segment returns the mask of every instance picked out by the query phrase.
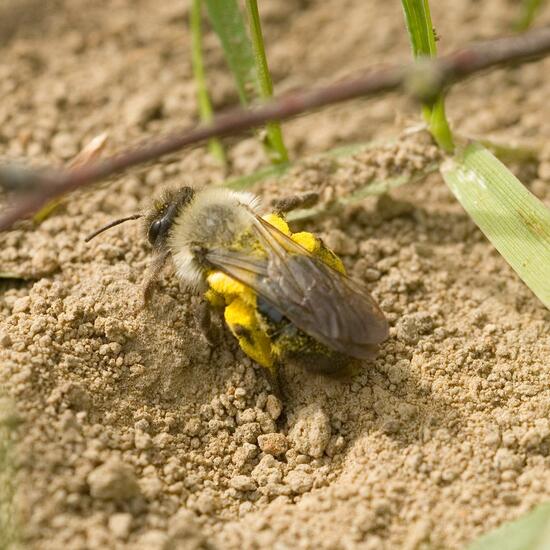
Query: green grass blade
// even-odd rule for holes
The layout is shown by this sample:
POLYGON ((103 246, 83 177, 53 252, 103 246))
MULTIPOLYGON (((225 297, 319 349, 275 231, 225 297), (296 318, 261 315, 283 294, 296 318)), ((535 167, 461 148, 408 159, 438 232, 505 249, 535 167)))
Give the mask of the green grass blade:
MULTIPOLYGON (((192 0, 190 15, 190 19, 192 66, 199 110, 199 116, 201 121, 207 123, 213 119, 213 111, 210 98, 207 87, 204 66, 202 50, 202 20, 201 16, 202 0, 192 0)), ((224 149, 218 138, 213 138, 208 141, 208 147, 210 152, 222 165, 226 164, 224 149)))
MULTIPOLYGON (((256 0, 246 0, 246 8, 250 27, 260 94, 261 99, 270 99, 273 95, 273 88, 272 81, 268 66, 266 57, 259 13, 256 0)), ((286 163, 288 160, 288 154, 284 144, 281 129, 278 122, 269 122, 266 129, 267 133, 266 139, 269 143, 272 161, 275 163, 286 163)))
POLYGON ((252 173, 229 180, 223 183, 224 186, 236 191, 240 191, 248 189, 257 183, 270 178, 276 178, 285 174, 292 165, 289 163, 282 163, 262 168, 252 173))
POLYGON ((61 198, 51 200, 42 208, 38 212, 33 215, 33 221, 37 223, 42 223, 45 219, 49 218, 54 211, 62 204, 64 200, 62 196, 61 198))
POLYGON ((422 181, 430 174, 438 170, 439 166, 439 162, 432 162, 422 169, 406 175, 391 176, 384 179, 377 179, 369 182, 362 188, 354 192, 350 195, 341 199, 342 204, 351 204, 363 200, 368 197, 380 195, 387 193, 391 190, 404 185, 413 184, 422 181))
POLYGON ((447 152, 453 152, 454 148, 454 143, 452 133, 445 113, 444 96, 440 95, 434 104, 431 110, 429 122, 429 130, 440 147, 447 152))
POLYGON ((240 100, 243 105, 248 105, 259 91, 253 49, 246 30, 245 22, 236 0, 205 0, 209 18, 213 28, 220 40, 229 67, 235 79, 240 100))
MULTIPOLYGON (((259 15, 256 2, 247 0, 246 4, 249 18, 252 40, 248 36, 243 15, 236 0, 205 0, 209 17, 213 28, 220 40, 226 60, 235 80, 240 100, 243 105, 248 105, 257 97, 264 99, 272 97, 272 84, 265 53, 259 15)), ((266 125, 266 133, 263 142, 267 154, 273 163, 287 163, 288 157, 279 123, 271 122, 266 125)))
POLYGON ((504 525, 486 535, 483 536, 468 547, 467 550, 548 550, 550 547, 550 502, 539 506, 526 515, 515 521, 504 525))
POLYGON ((437 52, 428 1, 426 0, 402 0, 402 4, 405 15, 406 24, 414 57, 418 58, 423 56, 428 57, 435 57, 437 52))
POLYGON ((358 190, 346 197, 337 197, 332 203, 311 207, 312 208, 294 210, 288 213, 287 217, 288 221, 295 221, 307 219, 326 214, 337 213, 341 206, 357 203, 368 197, 383 195, 391 190, 404 185, 413 184, 423 180, 431 173, 436 171, 439 167, 439 164, 434 162, 425 167, 424 169, 409 175, 392 176, 381 180, 374 180, 368 183, 362 188, 358 190))
MULTIPOLYGON (((297 209, 288 213, 287 217, 289 221, 294 221, 308 219, 321 215, 336 213, 344 205, 356 203, 368 197, 381 195, 403 185, 412 184, 424 180, 429 174, 439 170, 439 162, 434 162, 428 164, 422 169, 406 175, 389 176, 383 179, 373 179, 349 195, 336 197, 330 202, 303 209, 297 209)), ((234 190, 246 190, 257 184, 269 179, 278 179, 285 175, 291 168, 295 168, 301 164, 306 164, 315 159, 331 159, 335 160, 350 157, 360 152, 370 150, 394 143, 398 140, 391 139, 389 140, 378 140, 335 147, 323 153, 311 155, 295 163, 288 162, 283 164, 274 165, 262 168, 250 174, 225 181, 219 184, 234 190)))
MULTIPOLYGON (((278 164, 261 168, 253 173, 227 180, 220 184, 233 190, 240 191, 248 189, 257 183, 272 178, 278 178, 282 176, 291 168, 297 164, 288 162, 286 163, 278 164)), ((368 142, 351 144, 336 147, 320 154, 311 155, 301 161, 311 160, 315 158, 336 158, 350 156, 362 150, 370 149, 392 142, 390 141, 372 141, 368 142)))
POLYGON ((476 141, 480 143, 494 154, 500 160, 505 163, 516 163, 525 164, 534 163, 539 160, 541 147, 537 145, 527 145, 511 143, 507 143, 499 140, 494 140, 490 138, 478 137, 470 135, 460 135, 460 139, 470 141, 476 141))
POLYGON ((18 273, 6 271, 0 271, 0 279, 17 280, 26 280, 26 278, 18 273))
MULTIPOLYGON (((68 167, 72 169, 82 166, 98 158, 99 158, 105 147, 108 139, 107 133, 103 133, 96 136, 69 162, 68 167)), ((65 202, 66 196, 62 195, 49 201, 37 212, 33 216, 33 221, 36 223, 41 223, 46 219, 60 206, 65 202)))
POLYGON ((546 306, 550 309, 550 211, 533 195, 520 182, 490 151, 474 141, 452 159, 448 159, 441 168, 444 179, 456 197, 481 230, 532 291, 546 306))
MULTIPOLYGON (((401 0, 405 17, 406 26, 408 31, 413 55, 415 59, 438 56, 434 29, 432 23, 428 0, 401 0)), ((435 140, 446 152, 452 152, 454 148, 452 134, 445 113, 443 94, 440 94, 431 105, 424 104, 423 109, 423 115, 435 140)))
POLYGON ((517 21, 515 25, 515 31, 521 32, 527 30, 531 25, 536 15, 536 14, 542 3, 542 0, 523 0, 521 8, 521 14, 517 21))

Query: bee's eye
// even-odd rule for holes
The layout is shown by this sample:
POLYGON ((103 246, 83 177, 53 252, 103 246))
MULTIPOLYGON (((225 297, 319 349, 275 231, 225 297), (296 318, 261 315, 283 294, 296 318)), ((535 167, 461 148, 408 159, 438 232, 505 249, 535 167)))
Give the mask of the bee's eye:
POLYGON ((158 220, 153 221, 150 226, 148 232, 148 239, 151 245, 154 245, 160 232, 162 225, 162 220, 160 219, 156 219, 158 220))

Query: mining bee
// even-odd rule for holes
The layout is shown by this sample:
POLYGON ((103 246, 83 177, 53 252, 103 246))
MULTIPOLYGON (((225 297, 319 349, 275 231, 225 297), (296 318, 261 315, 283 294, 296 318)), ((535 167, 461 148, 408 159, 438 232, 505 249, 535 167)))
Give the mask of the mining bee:
POLYGON ((148 213, 134 215, 111 223, 89 236, 89 240, 105 230, 130 219, 144 218, 147 237, 156 254, 144 284, 146 300, 150 294, 151 284, 168 258, 172 258, 178 277, 191 288, 204 295, 209 305, 223 310, 224 319, 243 351, 254 360, 273 372, 278 362, 295 361, 314 371, 337 373, 354 360, 373 359, 379 346, 388 336, 388 324, 381 310, 365 288, 346 275, 342 262, 319 238, 308 232, 292 233, 281 212, 260 215, 259 199, 252 194, 215 187, 197 191, 189 186, 165 192, 148 213))

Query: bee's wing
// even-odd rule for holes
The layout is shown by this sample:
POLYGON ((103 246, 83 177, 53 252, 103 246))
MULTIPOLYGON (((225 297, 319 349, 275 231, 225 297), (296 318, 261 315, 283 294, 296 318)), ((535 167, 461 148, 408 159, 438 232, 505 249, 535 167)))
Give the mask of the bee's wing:
POLYGON ((285 316, 298 328, 332 349, 357 358, 370 358, 373 354, 373 346, 385 340, 388 335, 388 324, 380 309, 365 289, 346 276, 331 268, 263 219, 255 218, 254 227, 267 252, 267 258, 255 258, 244 253, 224 250, 214 250, 207 253, 206 258, 212 265, 251 288, 285 316))

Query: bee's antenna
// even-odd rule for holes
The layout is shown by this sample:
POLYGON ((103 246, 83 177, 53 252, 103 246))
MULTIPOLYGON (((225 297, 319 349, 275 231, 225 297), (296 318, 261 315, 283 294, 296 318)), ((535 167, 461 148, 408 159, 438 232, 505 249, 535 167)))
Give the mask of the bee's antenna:
POLYGON ((134 214, 129 216, 115 220, 102 227, 89 235, 83 240, 86 242, 88 242, 95 237, 105 231, 124 222, 141 218, 143 214, 134 214))

